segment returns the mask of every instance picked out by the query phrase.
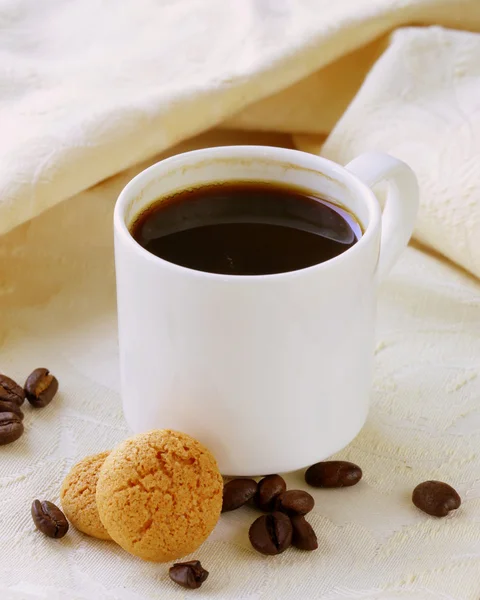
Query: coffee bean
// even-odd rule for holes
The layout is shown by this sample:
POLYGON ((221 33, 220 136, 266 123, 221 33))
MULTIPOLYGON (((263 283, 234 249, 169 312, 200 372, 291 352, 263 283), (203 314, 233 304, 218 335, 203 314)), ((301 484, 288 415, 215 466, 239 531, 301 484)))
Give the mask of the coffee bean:
POLYGON ((35 407, 45 407, 50 403, 58 390, 58 381, 46 368, 38 368, 31 373, 27 379, 24 387, 27 399, 35 407))
POLYGON ((12 402, 20 406, 22 405, 25 399, 25 393, 23 389, 14 381, 10 378, 4 375, 0 375, 0 400, 5 401, 12 402))
POLYGON ((458 509, 461 504, 461 498, 454 488, 444 482, 436 481, 425 481, 417 486, 414 490, 412 496, 412 500, 415 506, 429 515, 440 517, 444 517, 452 510, 458 509))
POLYGON ((275 510, 285 513, 291 516, 296 514, 305 515, 313 509, 315 503, 313 498, 309 493, 302 490, 288 490, 277 496, 275 503, 275 510))
POLYGON ((286 483, 284 479, 276 473, 265 477, 259 481, 257 488, 257 492, 254 498, 256 506, 261 510, 268 512, 274 509, 275 500, 278 495, 286 490, 286 483))
POLYGON ((252 545, 258 552, 268 555, 276 555, 281 553, 291 545, 292 535, 292 525, 289 517, 281 512, 273 512, 272 514, 264 515, 256 519, 251 526, 249 530, 249 538, 252 545))
POLYGON ((32 504, 31 510, 32 518, 37 529, 49 537, 58 539, 64 537, 68 531, 69 527, 68 521, 62 511, 54 504, 48 501, 35 500, 32 504))
POLYGON ((305 481, 311 486, 319 488, 336 488, 352 486, 358 483, 362 477, 362 469, 353 463, 345 461, 326 461, 314 464, 305 472, 305 481))
POLYGON ((0 399, 0 413, 4 413, 7 412, 12 413, 16 415, 23 421, 24 415, 19 405, 15 403, 7 401, 1 401, 0 399))
POLYGON ((230 481, 224 485, 223 494, 223 499, 222 512, 232 511, 242 506, 253 498, 257 489, 257 483, 255 480, 247 478, 237 478, 230 481))
POLYGON ((318 544, 317 537, 311 525, 308 523, 303 515, 295 515, 291 517, 291 521, 293 530, 292 541, 292 545, 299 549, 311 551, 318 548, 318 544))
POLYGON ((175 563, 169 570, 169 575, 172 580, 173 581, 183 587, 189 589, 198 589, 207 578, 209 574, 201 565, 200 561, 196 560, 181 563, 175 563))
POLYGON ((9 412, 0 412, 0 445, 5 445, 13 442, 20 438, 24 431, 24 427, 21 418, 16 414, 9 412))

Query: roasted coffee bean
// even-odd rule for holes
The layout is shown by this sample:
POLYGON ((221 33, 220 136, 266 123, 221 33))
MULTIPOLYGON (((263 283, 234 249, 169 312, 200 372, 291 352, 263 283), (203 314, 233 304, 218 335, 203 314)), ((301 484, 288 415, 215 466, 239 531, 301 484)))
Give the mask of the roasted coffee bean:
POLYGON ((257 490, 257 483, 255 480, 247 478, 238 478, 230 481, 224 485, 223 494, 223 499, 222 512, 232 511, 242 506, 254 497, 257 490))
POLYGON ((27 379, 24 387, 27 399, 35 407, 44 407, 48 405, 58 391, 58 381, 46 368, 38 368, 31 373, 27 379))
POLYGON ((303 515, 292 515, 291 520, 293 530, 292 539, 292 545, 299 549, 311 551, 318 548, 318 544, 317 537, 311 525, 308 523, 303 515))
POLYGON ((175 563, 169 570, 169 575, 172 581, 187 589, 198 589, 207 578, 209 574, 201 565, 200 561, 196 560, 180 563, 175 563))
POLYGON ((288 490, 278 495, 275 501, 275 510, 283 512, 289 515, 305 515, 313 509, 315 503, 313 498, 309 493, 302 490, 288 490))
POLYGON ((22 405, 25 399, 25 393, 23 389, 14 381, 10 378, 4 375, 0 375, 0 400, 5 401, 12 402, 20 406, 22 405))
POLYGON ((353 463, 345 461, 324 461, 313 465, 305 472, 305 481, 311 486, 319 488, 336 488, 353 486, 359 482, 362 477, 362 469, 353 463))
POLYGON ((454 488, 444 482, 436 481, 425 481, 417 486, 413 491, 412 498, 414 505, 429 515, 440 517, 444 517, 452 510, 458 509, 461 504, 461 498, 454 488))
POLYGON ((21 418, 17 414, 9 412, 0 412, 0 445, 5 445, 13 442, 20 438, 24 431, 24 427, 21 418))
POLYGON ((13 402, 5 401, 1 401, 0 399, 0 413, 4 413, 7 412, 12 413, 16 415, 23 421, 24 415, 19 405, 13 402))
POLYGON ((62 511, 54 504, 48 501, 35 500, 32 504, 31 512, 34 523, 37 529, 49 537, 58 539, 64 537, 68 531, 69 527, 68 521, 62 511))
POLYGON ((259 481, 257 488, 257 492, 254 498, 256 506, 261 510, 268 512, 274 509, 275 500, 277 496, 286 490, 286 483, 284 479, 276 473, 265 477, 259 481))
POLYGON ((255 520, 251 526, 249 532, 249 538, 252 545, 258 552, 268 555, 276 555, 281 553, 291 545, 292 535, 292 525, 289 517, 281 512, 273 512, 272 514, 264 515, 255 520))

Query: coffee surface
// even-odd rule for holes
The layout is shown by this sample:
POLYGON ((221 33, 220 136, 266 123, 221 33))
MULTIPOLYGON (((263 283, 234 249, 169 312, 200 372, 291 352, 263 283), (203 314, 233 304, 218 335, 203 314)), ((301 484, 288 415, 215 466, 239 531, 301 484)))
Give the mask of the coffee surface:
POLYGON ((330 202, 294 188, 271 184, 251 182, 232 182, 195 188, 157 201, 138 217, 131 230, 134 239, 151 253, 172 263, 196 270, 212 273, 232 275, 262 275, 288 272, 312 266, 331 259, 351 248, 361 236, 360 226, 350 213, 330 202))

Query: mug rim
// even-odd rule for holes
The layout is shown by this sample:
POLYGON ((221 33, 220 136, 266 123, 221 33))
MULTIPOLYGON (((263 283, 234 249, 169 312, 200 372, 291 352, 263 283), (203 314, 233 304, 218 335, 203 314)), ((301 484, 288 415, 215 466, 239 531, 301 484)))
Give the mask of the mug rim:
POLYGON ((381 222, 381 209, 378 201, 370 187, 345 167, 323 157, 294 149, 256 145, 232 145, 203 148, 180 153, 161 160, 143 170, 130 180, 121 191, 116 201, 114 211, 114 229, 124 243, 145 259, 165 268, 191 276, 238 283, 269 281, 295 277, 323 271, 336 265, 347 261, 361 252, 363 248, 369 244, 381 222), (364 232, 360 239, 351 247, 339 255, 320 263, 292 271, 271 274, 253 275, 236 275, 213 273, 197 270, 170 262, 149 252, 134 239, 126 222, 126 210, 131 199, 139 193, 161 170, 178 167, 184 162, 197 157, 199 162, 218 157, 234 159, 266 159, 278 164, 288 163, 301 169, 313 170, 326 175, 332 171, 362 198, 367 206, 368 214, 368 224, 363 224, 364 232))

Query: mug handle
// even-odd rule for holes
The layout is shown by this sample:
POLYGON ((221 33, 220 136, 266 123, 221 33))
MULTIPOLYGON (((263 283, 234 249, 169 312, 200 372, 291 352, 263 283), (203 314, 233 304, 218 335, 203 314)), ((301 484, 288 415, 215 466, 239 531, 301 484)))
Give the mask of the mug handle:
POLYGON ((359 156, 344 167, 371 188, 378 183, 385 180, 389 183, 388 195, 382 217, 381 232, 380 254, 377 275, 378 281, 382 280, 388 273, 398 258, 401 252, 408 243, 413 232, 419 205, 419 189, 415 174, 407 164, 387 154, 375 152, 369 152, 359 156))

